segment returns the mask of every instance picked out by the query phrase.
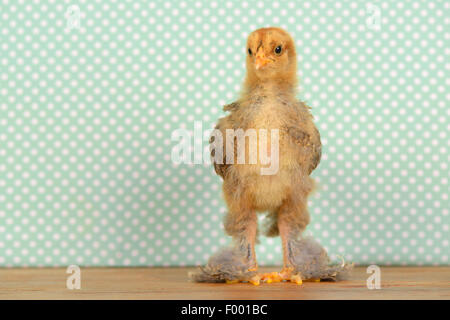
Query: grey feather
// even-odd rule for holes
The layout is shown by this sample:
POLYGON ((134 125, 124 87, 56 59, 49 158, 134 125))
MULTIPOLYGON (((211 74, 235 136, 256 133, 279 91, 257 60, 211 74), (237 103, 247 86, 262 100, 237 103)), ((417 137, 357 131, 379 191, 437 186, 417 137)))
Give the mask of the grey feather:
POLYGON ((293 273, 299 273, 304 280, 311 279, 318 279, 331 281, 342 280, 348 276, 354 264, 344 263, 331 265, 329 257, 325 249, 315 240, 311 237, 305 237, 298 240, 291 240, 289 243, 289 251, 290 261, 294 267, 293 273))
MULTIPOLYGON (((303 280, 314 279, 320 279, 326 281, 334 281, 347 279, 354 265, 349 263, 335 264, 330 264, 330 259, 325 249, 315 240, 311 237, 305 237, 298 240, 291 240, 289 243, 289 249, 290 261, 294 268, 292 274, 299 274, 303 280)), ((189 274, 190 279, 196 282, 223 282, 236 280, 247 281, 256 275, 257 271, 248 271, 252 266, 247 258, 246 254, 237 248, 226 248, 211 256, 206 266, 201 268, 197 271, 189 274)))
POLYGON ((247 281, 257 274, 256 271, 248 271, 252 266, 245 253, 238 249, 239 248, 224 248, 212 256, 210 258, 206 266, 200 268, 197 272, 189 273, 189 277, 196 282, 221 282, 237 280, 243 281, 247 281))

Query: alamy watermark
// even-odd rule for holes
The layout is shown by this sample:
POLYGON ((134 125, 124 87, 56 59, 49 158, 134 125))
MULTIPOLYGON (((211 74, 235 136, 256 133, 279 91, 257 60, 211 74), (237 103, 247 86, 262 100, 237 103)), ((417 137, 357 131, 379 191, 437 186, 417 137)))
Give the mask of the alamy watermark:
POLYGON ((66 285, 67 289, 72 290, 77 289, 81 289, 81 271, 79 266, 75 265, 71 265, 67 268, 66 273, 68 274, 72 274, 67 278, 66 283, 66 285))
POLYGON ((172 132, 171 140, 179 142, 172 149, 171 156, 172 162, 176 164, 211 164, 211 156, 216 164, 256 164, 260 165, 260 175, 273 175, 277 173, 279 168, 279 130, 277 129, 226 129, 224 134, 221 130, 215 129, 203 130, 202 122, 197 121, 194 124, 193 136, 190 130, 179 128, 172 132), (211 143, 204 144, 211 139, 211 143))
POLYGON ((366 19, 366 25, 368 29, 375 30, 377 31, 381 29, 381 11, 379 7, 378 6, 371 3, 367 3, 366 8, 366 13, 368 16, 366 19))
POLYGON ((377 289, 381 289, 381 270, 379 266, 375 265, 370 265, 369 267, 368 265, 366 272, 369 274, 371 274, 367 280, 366 283, 368 289, 371 290, 377 289))
POLYGON ((80 9, 77 5, 70 5, 67 9, 65 13, 66 23, 66 30, 69 31, 73 29, 80 29, 81 14, 80 9))

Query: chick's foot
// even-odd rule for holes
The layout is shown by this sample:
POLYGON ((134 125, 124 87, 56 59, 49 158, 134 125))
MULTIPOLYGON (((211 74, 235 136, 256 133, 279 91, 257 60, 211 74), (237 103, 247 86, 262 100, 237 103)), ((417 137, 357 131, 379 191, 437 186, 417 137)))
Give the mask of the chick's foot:
POLYGON ((286 255, 288 263, 293 267, 291 273, 295 276, 301 276, 301 280, 306 281, 318 282, 322 280, 327 281, 335 281, 341 279, 345 279, 351 271, 353 264, 345 263, 344 261, 340 264, 331 264, 330 259, 325 249, 316 241, 310 237, 306 237, 298 240, 293 240, 289 241, 286 255))
POLYGON ((256 285, 260 285, 260 277, 257 273, 257 267, 255 262, 250 259, 238 248, 230 247, 232 248, 226 248, 211 256, 206 266, 201 268, 196 272, 188 274, 192 280, 196 282, 211 282, 232 284, 242 282, 247 282, 256 285))

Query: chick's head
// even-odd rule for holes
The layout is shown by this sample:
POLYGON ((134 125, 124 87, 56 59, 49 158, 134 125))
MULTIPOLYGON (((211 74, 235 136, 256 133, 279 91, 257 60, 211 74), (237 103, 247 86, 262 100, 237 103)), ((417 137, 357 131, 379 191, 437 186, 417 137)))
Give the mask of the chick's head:
POLYGON ((271 79, 291 82, 295 82, 296 78, 296 53, 293 38, 284 30, 279 28, 272 27, 268 28, 263 28, 253 31, 249 36, 247 40, 247 56, 246 60, 247 72, 247 81, 251 83, 271 79))

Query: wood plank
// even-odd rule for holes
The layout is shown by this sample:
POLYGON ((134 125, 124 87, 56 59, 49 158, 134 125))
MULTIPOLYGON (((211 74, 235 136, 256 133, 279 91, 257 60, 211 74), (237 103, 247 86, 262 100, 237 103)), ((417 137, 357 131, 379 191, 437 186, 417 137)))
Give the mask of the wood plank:
MULTIPOLYGON (((381 267, 381 290, 368 290, 365 282, 369 276, 365 267, 357 267, 348 280, 339 282, 304 282, 302 286, 290 283, 279 283, 263 284, 256 286, 244 283, 236 284, 205 284, 193 283, 188 281, 187 273, 195 268, 81 268, 82 289, 78 290, 67 290, 66 285, 67 276, 65 268, 46 268, 0 269, 0 299, 201 299, 355 299, 450 299, 450 267, 381 267)), ((261 268, 261 271, 273 271, 278 269, 273 268, 261 268)))

